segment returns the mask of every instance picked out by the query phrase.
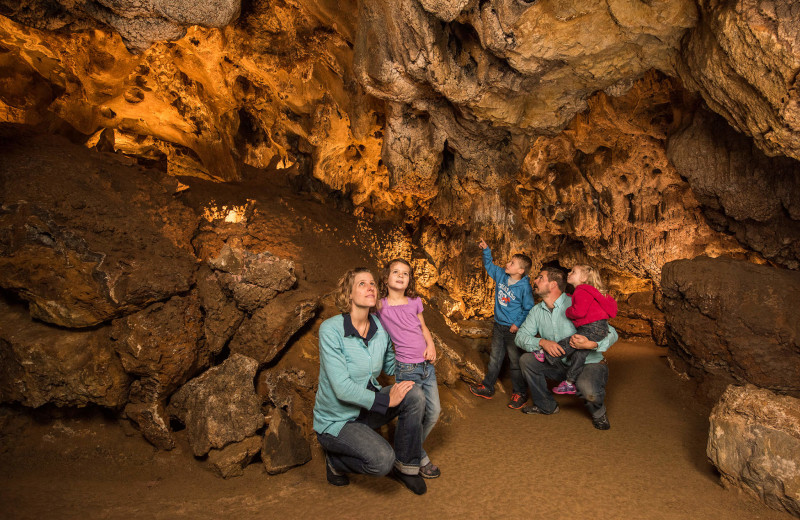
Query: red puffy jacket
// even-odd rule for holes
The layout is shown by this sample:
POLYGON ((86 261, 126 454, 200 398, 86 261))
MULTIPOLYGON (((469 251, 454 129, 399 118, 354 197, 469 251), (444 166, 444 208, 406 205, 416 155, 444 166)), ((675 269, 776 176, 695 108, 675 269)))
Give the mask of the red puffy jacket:
POLYGON ((602 295, 597 288, 588 284, 581 284, 576 287, 572 297, 572 305, 566 310, 565 314, 573 323, 576 327, 600 320, 614 318, 617 313, 617 304, 613 297, 602 295))

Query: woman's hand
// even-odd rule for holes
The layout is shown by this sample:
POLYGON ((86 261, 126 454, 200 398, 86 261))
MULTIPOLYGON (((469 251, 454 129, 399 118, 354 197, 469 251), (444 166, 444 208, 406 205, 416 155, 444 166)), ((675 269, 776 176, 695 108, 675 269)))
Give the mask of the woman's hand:
POLYGON ((389 393, 390 398, 389 407, 396 407, 401 403, 405 396, 414 384, 414 381, 401 381, 392 386, 389 393))
POLYGON ((428 344, 425 351, 424 352, 424 359, 431 362, 435 362, 436 360, 437 355, 435 347, 433 344, 428 344))

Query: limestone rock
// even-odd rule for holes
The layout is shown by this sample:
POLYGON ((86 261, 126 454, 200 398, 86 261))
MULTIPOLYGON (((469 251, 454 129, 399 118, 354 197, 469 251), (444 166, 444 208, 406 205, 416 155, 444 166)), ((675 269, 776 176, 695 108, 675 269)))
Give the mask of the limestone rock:
POLYGON ((201 307, 204 312, 204 324, 206 345, 212 354, 218 354, 234 334, 244 318, 244 312, 239 309, 233 301, 229 300, 219 283, 215 273, 204 264, 196 273, 197 285, 197 291, 201 307))
POLYGON ((217 257, 209 260, 209 264, 214 270, 218 271, 217 278, 224 289, 236 302, 241 309, 249 312, 253 312, 280 293, 290 289, 295 283, 294 265, 291 261, 280 259, 266 252, 257 254, 242 249, 232 248, 226 244, 222 249, 217 257))
POLYGON ((272 475, 285 472, 293 467, 301 465, 311 460, 311 451, 308 441, 304 438, 302 430, 282 409, 276 407, 269 420, 269 427, 263 438, 262 458, 267 472, 272 475))
POLYGON ((255 393, 253 384, 258 364, 255 360, 239 354, 232 354, 228 359, 187 383, 171 396, 167 412, 185 424, 190 445, 195 455, 200 456, 207 454, 212 448, 220 449, 233 442, 239 442, 253 435, 264 423, 264 417, 261 411, 261 400, 255 393))
MULTIPOLYGON (((300 363, 293 363, 294 360, 281 361, 278 366, 263 370, 258 374, 256 385, 257 394, 267 400, 274 406, 286 412, 293 422, 309 435, 313 435, 313 410, 316 394, 316 373, 314 369, 318 370, 318 360, 314 366, 310 361, 306 363, 301 368, 300 363)), ((303 351, 309 342, 302 338, 296 347, 303 351)))
POLYGON ((263 439, 259 435, 250 437, 242 441, 229 444, 221 449, 213 449, 209 451, 207 461, 215 473, 222 478, 228 478, 242 475, 244 469, 262 449, 263 439))
POLYGON ((432 335, 437 352, 437 361, 435 365, 437 373, 437 380, 442 384, 452 387, 459 378, 467 382, 474 383, 482 381, 485 376, 485 372, 482 368, 483 364, 476 353, 472 351, 460 352, 449 346, 436 334, 432 333, 432 335))
POLYGON ((800 268, 800 161, 785 157, 768 157, 753 145, 753 140, 735 132, 720 116, 701 111, 696 113, 690 126, 670 137, 667 151, 668 155, 682 176, 686 177, 703 208, 703 212, 715 228, 734 235, 740 243, 779 264, 792 269, 800 268))
POLYGON ((71 145, 62 138, 36 138, 8 143, 2 149, 4 163, 0 176, 4 195, 0 219, 0 287, 14 291, 29 304, 34 318, 67 327, 93 326, 125 313, 134 311, 189 288, 195 260, 190 250, 189 240, 196 219, 189 209, 174 200, 177 183, 161 174, 143 171, 71 145), (70 168, 63 168, 64 161, 69 162, 70 168))
POLYGON ((742 387, 733 385, 728 387, 711 413, 707 453, 709 458, 719 471, 724 485, 742 490, 773 508, 800 517, 800 403, 796 398, 777 395, 767 390, 748 385, 742 387))
POLYGON ((94 330, 73 331, 54 327, 32 320, 22 305, 9 303, 0 298, 0 402, 17 402, 28 407, 38 407, 48 403, 63 407, 93 404, 117 409, 126 403, 131 378, 125 372, 112 346, 107 327, 94 330))
POLYGON ((795 304, 800 286, 800 273, 726 258, 699 257, 692 260, 681 260, 665 264, 662 279, 663 303, 670 349, 673 355, 688 364, 688 374, 713 385, 716 378, 725 382, 751 383, 764 388, 800 396, 800 351, 797 346, 800 335, 800 310, 795 304))
POLYGON ((153 381, 158 389, 155 393, 165 399, 171 392, 209 364, 211 356, 203 341, 203 320, 198 297, 193 293, 186 297, 176 296, 167 301, 154 304, 143 310, 114 321, 112 329, 112 337, 115 341, 114 346, 126 371, 141 378, 153 381))
POLYGON ((259 309, 250 317, 245 319, 236 332, 229 346, 230 350, 253 358, 263 365, 271 362, 286 345, 290 338, 314 316, 319 306, 319 298, 309 298, 307 294, 299 293, 293 291, 274 299, 259 309))
POLYGON ((124 410, 124 416, 134 423, 144 438, 156 447, 163 450, 170 450, 174 448, 175 443, 169 421, 169 417, 165 409, 166 396, 160 383, 154 379, 144 379, 133 382, 128 402, 124 410))
POLYGON ((800 40, 800 4, 792 0, 738 0, 727 2, 705 0, 698 2, 701 13, 698 25, 691 32, 685 44, 677 67, 681 78, 689 89, 698 91, 711 109, 720 114, 737 130, 752 137, 758 147, 770 156, 783 155, 800 160, 800 79, 797 75, 800 59, 797 47, 800 40))

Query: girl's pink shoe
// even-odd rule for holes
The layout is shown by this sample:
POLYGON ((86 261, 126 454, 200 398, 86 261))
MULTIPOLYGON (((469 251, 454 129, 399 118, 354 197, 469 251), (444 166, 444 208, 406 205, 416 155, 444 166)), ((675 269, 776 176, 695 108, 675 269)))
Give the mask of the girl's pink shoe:
POLYGON ((576 390, 575 386, 571 383, 567 381, 562 381, 559 385, 552 390, 555 394, 564 395, 572 395, 576 394, 576 390))
POLYGON ((534 356, 537 361, 544 363, 546 358, 544 352, 541 350, 534 352, 534 356))

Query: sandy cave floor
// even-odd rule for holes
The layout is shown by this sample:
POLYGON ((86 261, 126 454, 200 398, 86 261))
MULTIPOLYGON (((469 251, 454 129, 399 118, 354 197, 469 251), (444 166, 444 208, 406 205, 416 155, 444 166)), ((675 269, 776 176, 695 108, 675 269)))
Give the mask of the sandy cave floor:
POLYGON ((611 431, 595 431, 577 398, 558 396, 562 412, 552 417, 530 416, 506 408, 507 396, 498 392, 493 400, 477 400, 459 388, 455 395, 462 396, 464 416, 448 426, 436 427, 426 446, 434 461, 442 467, 442 477, 429 482, 428 494, 417 497, 391 479, 354 476, 349 487, 336 488, 326 483, 321 451, 315 448, 313 461, 284 475, 268 476, 259 462, 247 467, 243 476, 225 480, 216 477, 194 458, 181 435, 177 450, 159 453, 136 434, 103 417, 33 421, 6 417, 2 424, 0 459, 0 516, 5 519, 80 518, 349 518, 366 516, 365 507, 377 518, 488 518, 787 519, 791 516, 774 511, 737 492, 723 489, 711 465, 706 461, 707 411, 695 404, 687 386, 667 368, 662 349, 646 344, 620 342, 609 353, 611 375, 608 400, 611 431))

